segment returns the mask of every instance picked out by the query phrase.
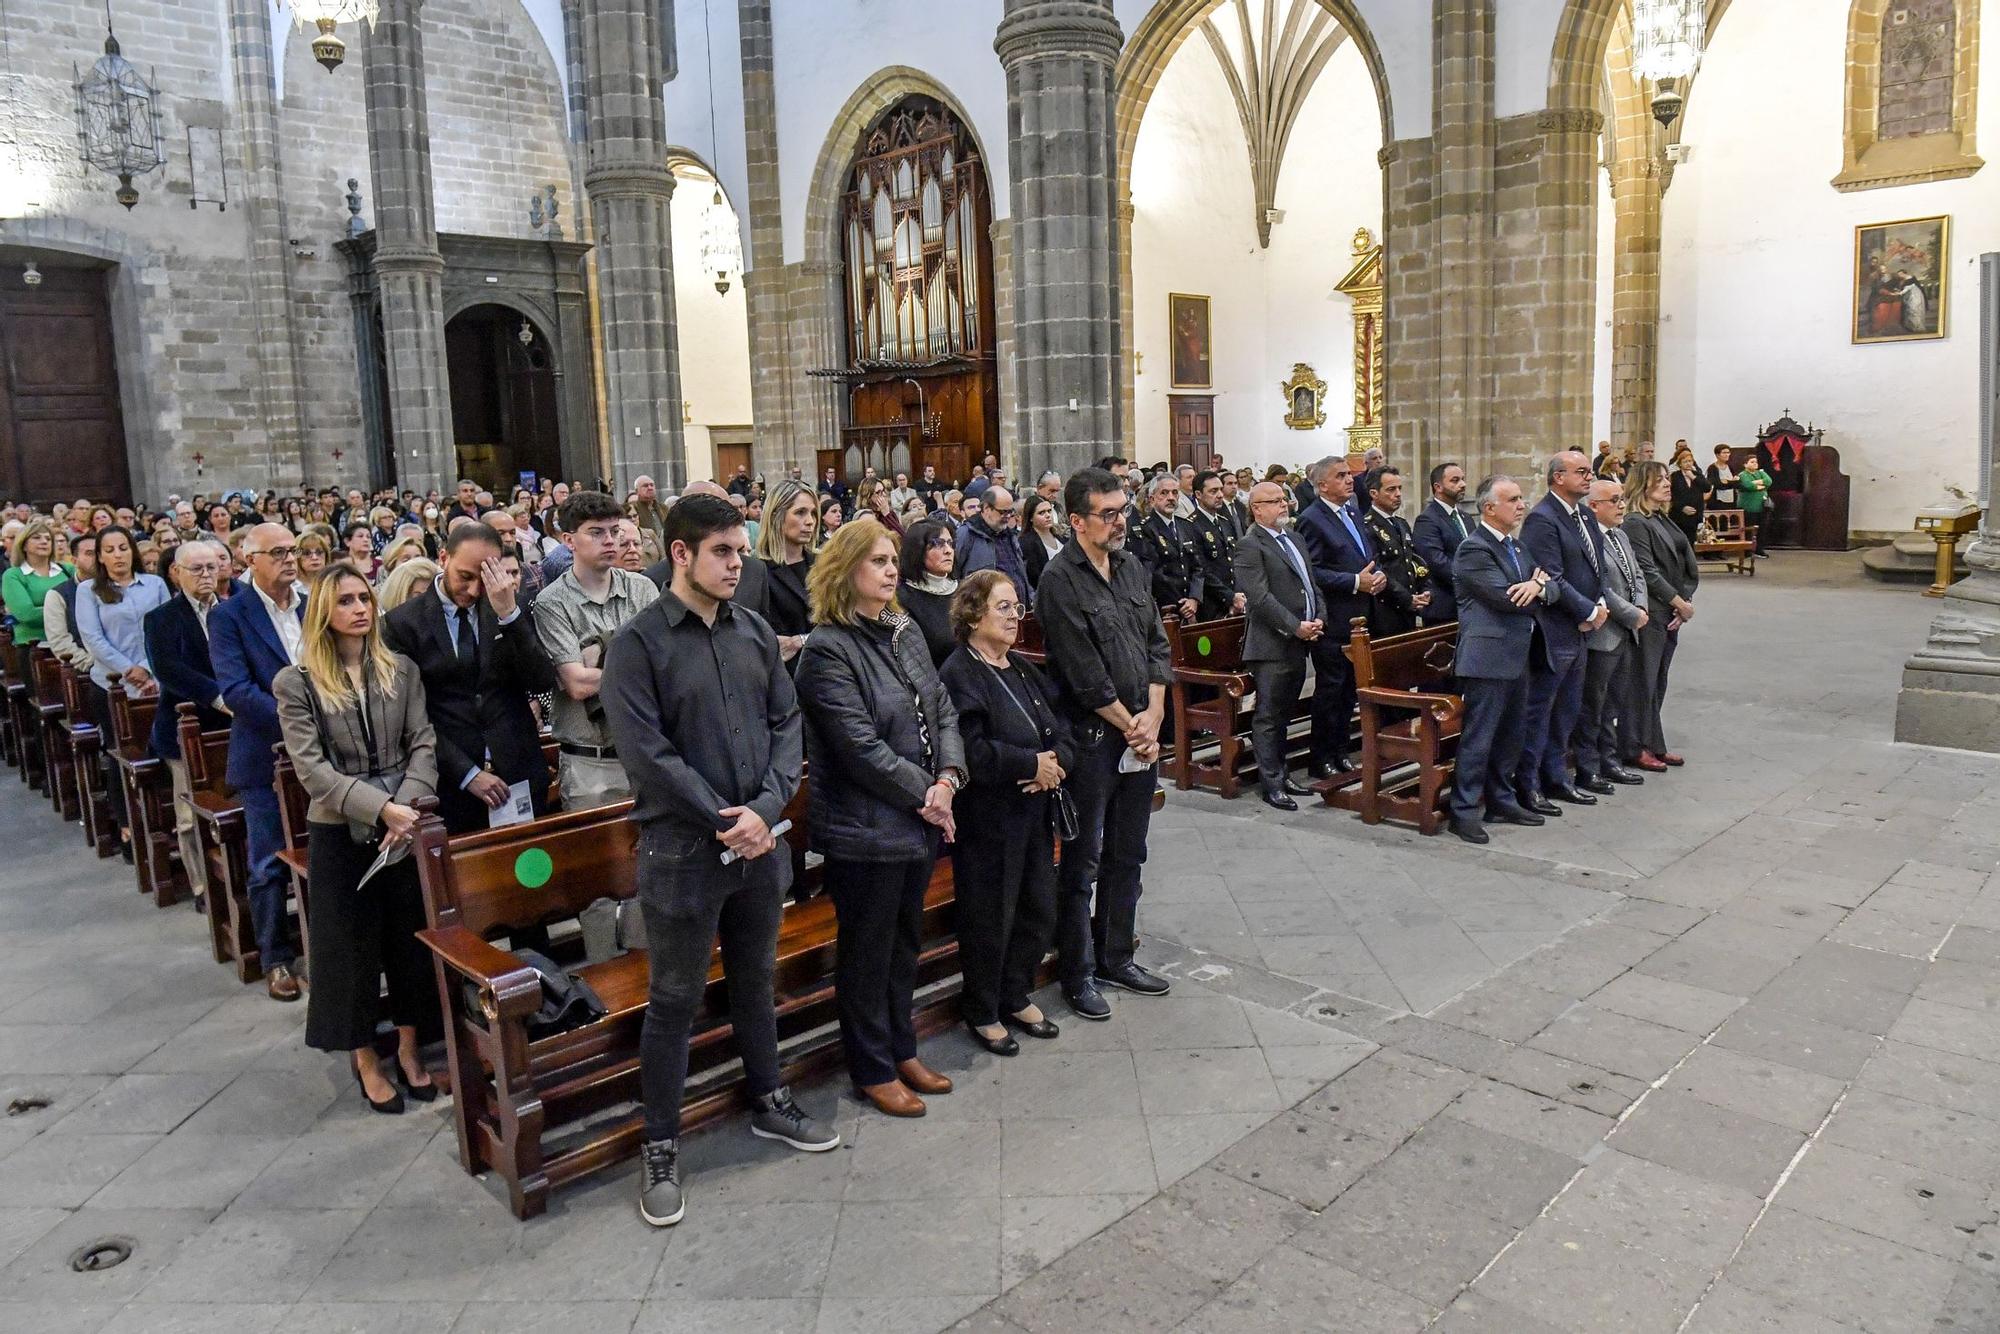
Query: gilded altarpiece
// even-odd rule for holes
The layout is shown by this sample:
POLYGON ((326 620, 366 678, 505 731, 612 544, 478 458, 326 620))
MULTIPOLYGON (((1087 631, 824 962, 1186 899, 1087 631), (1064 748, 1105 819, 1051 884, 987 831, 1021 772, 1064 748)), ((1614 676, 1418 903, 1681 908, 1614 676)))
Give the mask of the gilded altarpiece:
POLYGON ((1335 290, 1348 296, 1352 303, 1354 351, 1354 422, 1348 429, 1348 450, 1358 453, 1382 445, 1384 374, 1384 322, 1383 249, 1366 227, 1356 231, 1352 243, 1353 262, 1347 274, 1335 285, 1335 290))

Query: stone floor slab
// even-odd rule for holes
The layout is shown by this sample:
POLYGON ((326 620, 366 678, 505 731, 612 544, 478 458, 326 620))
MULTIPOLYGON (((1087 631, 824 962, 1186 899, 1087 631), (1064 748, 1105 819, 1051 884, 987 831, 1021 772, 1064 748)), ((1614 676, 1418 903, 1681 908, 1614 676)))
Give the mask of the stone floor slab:
POLYGON ((1767 1195, 1804 1141, 1802 1133, 1757 1118, 1726 1110, 1681 1093, 1658 1090, 1646 1096, 1607 1141, 1612 1148, 1718 1184, 1735 1187, 1759 1197, 1767 1195))
POLYGON ((1918 1250, 1857 1232, 1776 1206, 1765 1214, 1724 1276, 1730 1282, 1804 1311, 1869 1330, 1926 1329, 1945 1303, 1959 1270, 1950 1262, 1918 1250))

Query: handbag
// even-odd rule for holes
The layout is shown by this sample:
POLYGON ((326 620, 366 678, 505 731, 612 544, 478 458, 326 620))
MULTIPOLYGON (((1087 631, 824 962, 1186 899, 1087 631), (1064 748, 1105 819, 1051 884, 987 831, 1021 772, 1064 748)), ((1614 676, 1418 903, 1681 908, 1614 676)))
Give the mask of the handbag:
MULTIPOLYGON (((374 731, 368 720, 370 698, 365 673, 360 702, 361 730, 368 753, 369 771, 361 775, 348 775, 379 790, 392 799, 401 786, 405 775, 402 771, 384 772, 380 769, 380 760, 374 731)), ((306 679, 306 697, 323 755, 331 766, 333 753, 325 718, 320 706, 317 688, 307 674, 306 679)), ((376 827, 349 820, 347 824, 350 837, 355 844, 369 845, 375 843, 380 836, 376 827)))

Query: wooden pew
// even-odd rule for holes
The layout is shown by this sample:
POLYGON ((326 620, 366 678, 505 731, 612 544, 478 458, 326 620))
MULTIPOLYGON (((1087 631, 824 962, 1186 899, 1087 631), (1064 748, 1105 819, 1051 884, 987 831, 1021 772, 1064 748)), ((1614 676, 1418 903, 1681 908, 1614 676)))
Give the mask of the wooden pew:
POLYGON ((1756 569, 1755 557, 1755 526, 1746 526, 1746 513, 1738 508, 1709 511, 1707 517, 1713 536, 1711 540, 1694 543, 1698 562, 1717 564, 1725 571, 1754 577, 1756 569))
POLYGON ((178 856, 170 775, 164 762, 150 753, 150 734, 158 698, 131 699, 120 691, 110 694, 114 752, 121 780, 124 826, 131 830, 135 873, 140 892, 154 894, 157 907, 168 907, 183 900, 188 886, 184 875, 175 873, 178 856))
POLYGON ((107 742, 92 719, 94 715, 89 703, 89 692, 96 689, 95 683, 68 663, 59 663, 65 714, 73 756, 77 797, 86 843, 103 859, 117 854, 117 830, 100 760, 107 742))
POLYGON ((0 713, 0 758, 17 769, 22 780, 39 789, 40 782, 38 749, 35 744, 40 732, 33 718, 33 686, 29 662, 31 647, 16 646, 10 634, 0 634, 0 688, 4 688, 5 700, 4 713, 0 713))
MULTIPOLYGON (((1169 618, 1166 629, 1172 655, 1174 681, 1170 691, 1176 738, 1172 757, 1162 761, 1180 789, 1201 788, 1231 799, 1238 795, 1243 778, 1258 773, 1252 738, 1254 677, 1242 657, 1247 620, 1239 614, 1204 622, 1177 623, 1169 618)), ((1287 762, 1294 765, 1309 759, 1310 735, 1292 730, 1309 719, 1314 682, 1309 682, 1287 726, 1287 762)), ((1337 776, 1332 782, 1337 787, 1350 780, 1337 776)))
POLYGON ((228 732, 203 733, 193 704, 179 705, 179 735, 183 758, 188 766, 198 838, 204 859, 208 886, 206 909, 215 961, 233 966, 240 982, 251 983, 263 975, 247 894, 248 876, 247 823, 241 806, 226 783, 228 732))
POLYGON ((1355 666, 1362 742, 1359 784, 1325 792, 1325 803, 1358 812, 1365 823, 1376 824, 1388 819, 1414 824, 1424 834, 1436 834, 1442 826, 1463 712, 1462 698, 1450 691, 1458 625, 1454 622, 1372 640, 1363 619, 1354 619, 1346 654, 1355 666))
POLYGON ((35 722, 39 730, 39 747, 43 760, 43 790, 55 806, 61 819, 66 822, 80 819, 74 753, 68 723, 59 661, 47 646, 36 646, 30 656, 29 664, 34 685, 35 722))

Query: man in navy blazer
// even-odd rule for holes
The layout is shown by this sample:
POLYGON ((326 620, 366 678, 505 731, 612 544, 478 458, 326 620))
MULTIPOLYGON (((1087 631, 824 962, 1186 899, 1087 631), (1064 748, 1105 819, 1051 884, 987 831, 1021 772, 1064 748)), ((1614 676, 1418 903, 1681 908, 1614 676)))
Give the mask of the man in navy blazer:
POLYGON ((1516 800, 1513 777, 1522 748, 1529 661, 1535 640, 1537 611, 1554 585, 1534 564, 1515 536, 1526 508, 1519 485, 1504 475, 1484 480, 1476 495, 1481 519, 1457 549, 1455 575, 1459 595, 1456 669, 1465 709, 1455 765, 1450 821, 1453 832, 1471 844, 1490 841, 1481 818, 1528 826, 1544 824, 1543 816, 1524 809, 1516 800))
MULTIPOLYGON (((1517 794, 1524 808, 1547 816, 1562 813, 1549 797, 1580 805, 1595 804, 1597 798, 1575 786, 1567 766, 1568 743, 1581 712, 1587 661, 1586 635, 1601 626, 1609 615, 1602 590, 1603 538, 1593 515, 1582 503, 1593 479, 1588 457, 1574 449, 1551 456, 1546 469, 1548 491, 1522 524, 1521 541, 1534 564, 1548 576, 1556 597, 1537 606, 1538 651, 1531 655, 1529 692, 1523 750, 1515 776, 1517 794)), ((1611 792, 1609 784, 1593 783, 1596 790, 1611 792)))
POLYGON ((176 836, 188 885, 198 900, 206 895, 205 867, 199 848, 188 772, 180 751, 177 706, 184 701, 196 705, 202 730, 216 730, 228 725, 210 656, 207 620, 218 605, 218 587, 225 582, 230 558, 224 545, 201 538, 176 547, 170 572, 178 595, 147 613, 142 624, 147 654, 160 687, 149 740, 150 752, 163 761, 169 771, 175 810, 176 836))
POLYGON ((1354 480, 1343 458, 1330 456, 1311 465, 1306 472, 1317 499, 1302 509, 1295 522, 1296 534, 1309 562, 1323 602, 1325 633, 1310 646, 1316 681, 1311 710, 1311 777, 1322 778, 1353 768, 1346 753, 1357 699, 1352 666, 1342 651, 1350 639, 1352 619, 1370 620, 1374 597, 1386 587, 1387 577, 1376 568, 1374 546, 1349 504, 1354 480))
POLYGON ((297 1001, 301 989, 292 969, 298 955, 289 938, 286 921, 287 879, 277 858, 284 844, 280 806, 274 787, 274 748, 282 740, 272 684, 278 671, 299 661, 303 646, 303 599, 296 590, 297 537, 282 525, 267 523, 252 528, 243 543, 243 555, 250 566, 245 586, 211 613, 208 630, 215 677, 232 718, 226 777, 243 807, 248 839, 249 883, 247 888, 258 945, 258 958, 273 1000, 297 1001))
POLYGON ((1453 461, 1435 465, 1428 474, 1432 500, 1412 523, 1412 543, 1430 572, 1431 603, 1422 612, 1422 621, 1428 625, 1448 623, 1458 618, 1452 563, 1454 554, 1470 528, 1457 506, 1464 500, 1466 480, 1463 468, 1453 461))

